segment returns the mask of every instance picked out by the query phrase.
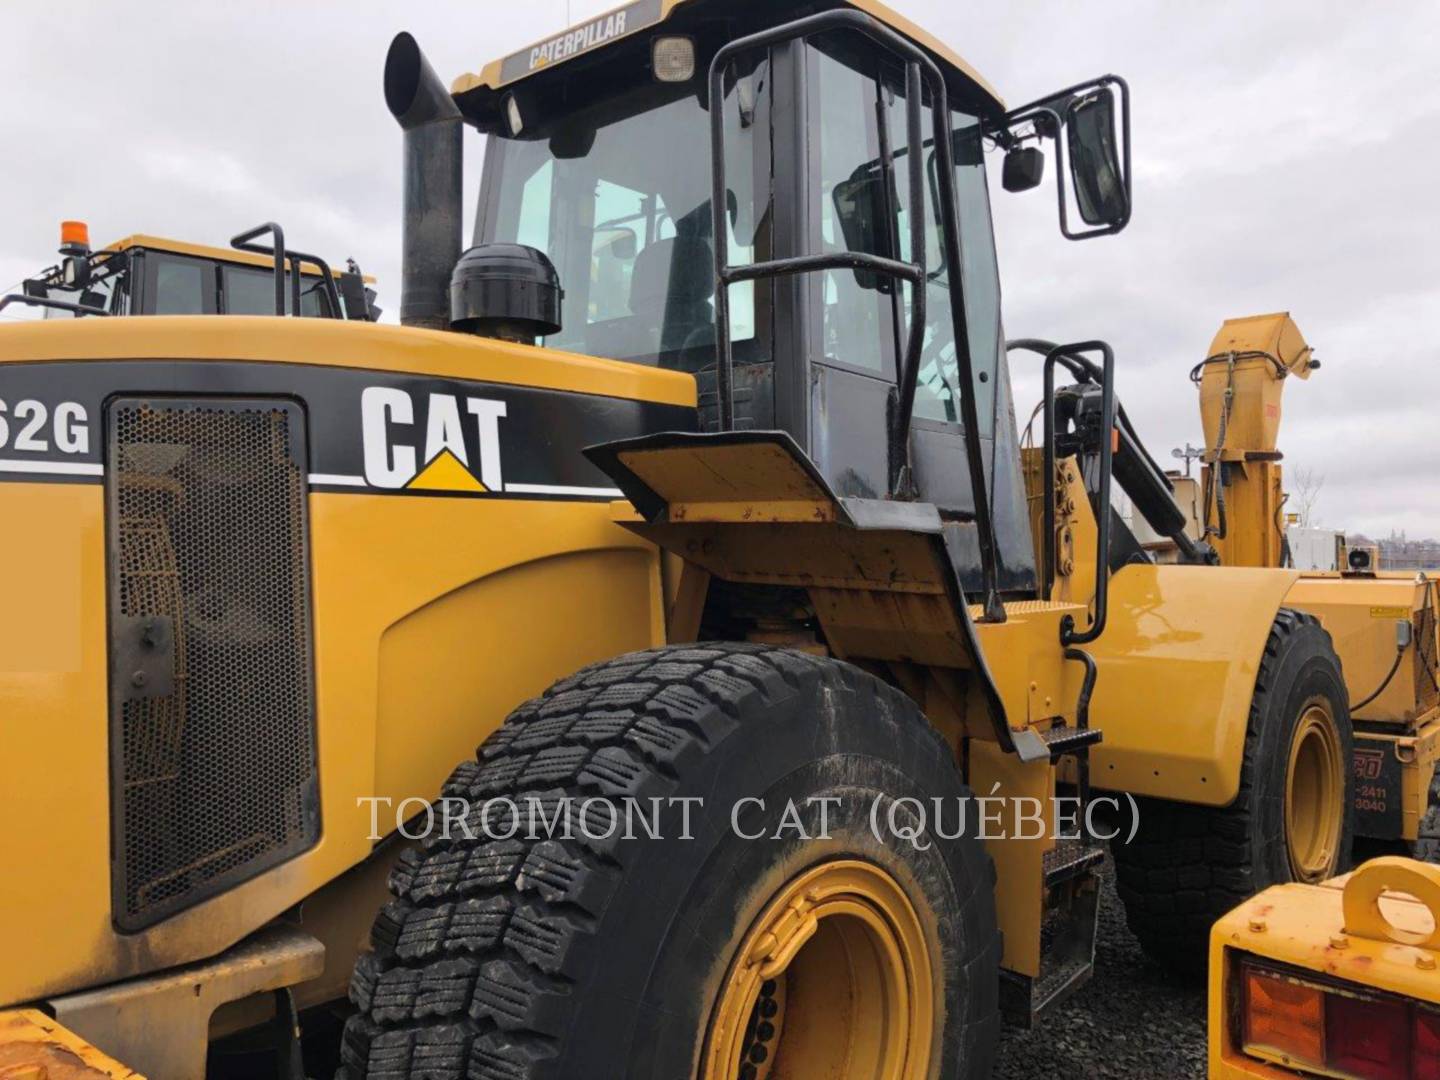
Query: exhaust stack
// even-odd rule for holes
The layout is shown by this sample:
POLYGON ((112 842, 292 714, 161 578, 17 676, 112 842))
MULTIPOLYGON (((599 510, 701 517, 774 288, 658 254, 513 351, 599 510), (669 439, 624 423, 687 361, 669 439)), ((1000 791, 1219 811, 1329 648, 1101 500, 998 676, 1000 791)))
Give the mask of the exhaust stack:
POLYGON ((403 325, 448 330, 450 323, 450 277, 461 251, 463 153, 461 112, 410 34, 402 31, 393 40, 387 54, 384 76, 385 102, 404 133, 404 213, 402 233, 402 283, 400 320, 403 325))

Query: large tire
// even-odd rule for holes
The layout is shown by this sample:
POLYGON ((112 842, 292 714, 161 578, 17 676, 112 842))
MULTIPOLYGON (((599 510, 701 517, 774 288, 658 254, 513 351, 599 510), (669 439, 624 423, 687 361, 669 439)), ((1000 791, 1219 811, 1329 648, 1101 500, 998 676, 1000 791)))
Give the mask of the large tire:
POLYGON ((1426 812, 1422 815, 1417 839, 1411 847, 1412 856, 1419 860, 1440 865, 1440 765, 1436 766, 1429 792, 1429 800, 1426 812))
POLYGON ((1328 633, 1311 614, 1281 608, 1268 635, 1253 695, 1244 747, 1238 796, 1228 807, 1215 808, 1151 799, 1138 800, 1139 828, 1132 843, 1113 843, 1118 888, 1130 927, 1149 956, 1172 968, 1191 975, 1204 973, 1210 929, 1216 919, 1256 893, 1277 883, 1328 878, 1349 868, 1354 834, 1353 785, 1353 734, 1341 666, 1328 633), (1325 800, 1329 814, 1298 820, 1295 838, 1287 827, 1287 797, 1292 755, 1300 744, 1310 753, 1309 739, 1323 737, 1333 742, 1335 789, 1325 800), (1327 855, 1315 856, 1317 839, 1327 855), (1316 722, 1328 730, 1316 734, 1316 722))
MULTIPOLYGON (((539 796, 552 808, 557 797, 704 798, 703 807, 691 804, 691 840, 685 840, 678 808, 661 811, 658 840, 637 827, 632 837, 555 839, 431 839, 404 857, 390 880, 394 897, 374 924, 372 951, 358 962, 350 993, 358 1011, 346 1027, 341 1075, 349 1080, 608 1078, 694 1077, 720 990, 732 985, 736 948, 788 881, 843 863, 878 873, 900 888, 923 932, 929 992, 916 997, 934 1012, 927 1061, 905 1075, 945 1079, 988 1076, 998 1034, 999 935, 994 909, 992 864, 977 840, 940 841, 926 832, 913 844, 877 841, 869 826, 872 802, 969 798, 950 752, 907 696, 851 666, 790 651, 747 645, 720 644, 668 648, 625 656, 586 669, 521 707, 452 775, 445 794, 478 801, 539 796), (812 838, 742 840, 732 828, 732 806, 745 796, 766 800, 763 814, 750 802, 738 820, 744 832, 773 831, 792 800, 812 838), (827 806, 829 839, 820 839, 820 796, 844 800, 827 806)), ((842 1046, 848 1032, 832 1016, 811 1030, 842 1046)), ((782 1030, 771 1064, 787 1051, 782 1030)))

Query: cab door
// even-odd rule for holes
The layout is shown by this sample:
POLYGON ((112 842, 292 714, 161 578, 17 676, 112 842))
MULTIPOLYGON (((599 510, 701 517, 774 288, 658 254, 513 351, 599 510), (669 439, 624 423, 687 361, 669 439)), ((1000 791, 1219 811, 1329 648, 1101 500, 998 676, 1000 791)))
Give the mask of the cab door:
MULTIPOLYGON (((862 271, 838 270, 808 275, 807 288, 812 320, 809 372, 810 454, 832 487, 842 496, 881 498, 888 491, 887 402, 896 385, 898 291, 891 281, 862 271)), ((853 226, 847 236, 847 215, 889 143, 878 56, 873 49, 853 43, 851 35, 832 34, 813 39, 806 49, 806 82, 809 126, 809 251, 830 253, 861 249, 873 254, 893 256, 893 202, 882 231, 858 241, 853 226)))
MULTIPOLYGON (((912 463, 919 497, 963 524, 974 512, 960 407, 963 393, 974 393, 999 554, 998 583, 1003 590, 1024 592, 1035 588, 1035 556, 1025 500, 1000 317, 999 286, 978 118, 952 109, 962 264, 958 270, 946 265, 936 204, 935 154, 929 137, 914 155, 907 145, 903 74, 877 51, 840 34, 817 37, 807 46, 806 75, 809 144, 811 252, 861 251, 910 261, 908 169, 925 169, 928 274, 926 318, 911 438, 912 463), (951 311, 951 277, 959 273, 976 384, 961 387, 951 311), (887 156, 894 161, 893 184, 884 184, 881 163, 887 156)), ((839 270, 809 275, 812 321, 809 378, 809 452, 828 481, 841 496, 880 498, 889 492, 888 414, 910 323, 910 288, 864 271, 839 270)), ((961 569, 962 582, 971 589, 982 586, 978 543, 961 569)), ((926 103, 921 131, 933 131, 926 103)))
MULTIPOLYGON (((904 83, 898 70, 884 77, 890 129, 896 136, 897 249, 901 258, 910 261, 908 184, 911 165, 925 171, 928 282, 924 335, 911 433, 912 463, 920 498, 939 507, 942 514, 964 521, 975 512, 961 412, 961 396, 969 392, 975 399, 983 464, 996 536, 997 586, 1007 592, 1030 592, 1036 585, 1034 546, 1025 494, 1001 313, 1001 294, 979 118, 954 107, 950 110, 961 262, 958 270, 947 265, 935 200, 937 159, 929 137, 916 155, 906 145, 904 83), (968 388, 961 385, 952 314, 951 281, 959 274, 974 381, 968 388)), ((978 543, 970 545, 960 576, 966 589, 982 588, 978 543)), ((910 324, 910 289, 897 295, 901 342, 910 324)), ((932 131, 929 104, 923 108, 922 131, 932 131)))

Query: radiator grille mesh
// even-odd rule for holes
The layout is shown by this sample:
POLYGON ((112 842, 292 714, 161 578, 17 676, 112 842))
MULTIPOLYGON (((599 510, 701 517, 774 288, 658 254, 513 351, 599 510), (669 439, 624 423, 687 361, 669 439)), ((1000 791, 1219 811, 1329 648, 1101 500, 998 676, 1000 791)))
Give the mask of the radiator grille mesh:
POLYGON ((1424 713, 1440 704, 1440 690, 1436 683, 1437 656, 1435 613, 1431 603, 1431 597, 1428 591, 1424 595, 1424 605, 1417 613, 1414 620, 1415 626, 1414 639, 1418 646, 1414 650, 1415 677, 1417 689, 1417 712, 1424 713))
POLYGON ((109 532, 115 919, 124 930, 142 928, 312 846, 319 832, 309 603, 304 419, 296 405, 282 401, 120 399, 108 407, 107 507, 109 532))

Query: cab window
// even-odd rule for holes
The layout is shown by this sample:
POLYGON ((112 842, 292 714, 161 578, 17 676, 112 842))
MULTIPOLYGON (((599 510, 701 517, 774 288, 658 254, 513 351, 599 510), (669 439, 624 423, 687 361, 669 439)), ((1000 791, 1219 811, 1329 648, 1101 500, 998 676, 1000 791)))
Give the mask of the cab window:
MULTIPOLYGON (((880 221, 869 221, 877 227, 861 238, 854 224, 867 212, 859 203, 871 200, 880 154, 879 89, 870 56, 854 54, 828 41, 813 48, 811 98, 819 102, 820 242, 824 254, 857 250, 893 258, 888 231, 880 221)), ((895 321, 893 280, 867 271, 833 270, 821 274, 823 349, 824 362, 891 378, 895 370, 895 321)))
POLYGON ((203 260, 171 255, 151 253, 147 258, 150 264, 148 290, 151 299, 148 306, 150 313, 158 315, 194 315, 215 313, 215 288, 213 264, 203 260))
POLYGON ((586 321, 593 323, 625 317, 631 313, 630 302, 634 287, 634 275, 642 250, 661 240, 674 240, 674 224, 658 194, 648 194, 602 178, 596 185, 595 224, 592 236, 590 267, 590 291, 586 321))
MULTIPOLYGON (((709 117, 692 91, 650 84, 588 109, 556 117, 550 125, 523 139, 490 138, 487 153, 487 204, 482 210, 477 242, 519 242, 543 250, 557 267, 564 290, 561 331, 544 339, 546 345, 578 353, 695 371, 714 363, 714 256, 710 199, 709 117)), ((757 80, 753 110, 743 121, 733 93, 725 99, 729 184, 727 236, 731 264, 751 262, 768 243, 768 93, 757 80), (764 143, 765 155, 757 161, 756 142, 764 143)), ((768 313, 758 315, 755 284, 746 282, 730 289, 731 327, 736 363, 755 363, 767 359, 768 313)))
MULTIPOLYGON (((238 315, 275 315, 274 271, 231 265, 221 267, 222 293, 222 313, 238 315)), ((301 315, 309 317, 326 317, 330 315, 328 298, 325 294, 322 279, 313 275, 302 275, 301 315)), ((287 315, 291 309, 290 274, 286 273, 285 306, 287 315)))
MULTIPOLYGON (((981 435, 993 433, 997 365, 1002 351, 999 283, 979 122, 975 117, 952 109, 952 141, 967 334, 976 381, 974 390, 981 435)), ((925 171, 925 214, 928 223, 926 259, 929 280, 925 332, 914 417, 958 424, 960 386, 949 289, 951 270, 945 263, 937 205, 938 187, 930 108, 923 109, 922 131, 926 137, 919 157, 911 155, 906 144, 904 91, 896 85, 889 106, 891 130, 896 133, 896 184, 899 207, 897 232, 902 259, 909 259, 909 171, 913 163, 925 171)), ((906 288, 903 308, 908 326, 909 292, 906 288)))
MULTIPOLYGON (((959 425, 961 394, 950 298, 952 268, 946 265, 937 202, 939 190, 931 113, 927 103, 922 110, 922 145, 915 154, 907 144, 905 89, 900 72, 882 68, 877 55, 822 38, 812 47, 812 99, 818 101, 821 185, 820 240, 827 252, 854 250, 910 261, 909 169, 922 168, 926 227, 926 312, 914 415, 917 420, 959 425), (882 155, 886 147, 894 165, 893 189, 883 185, 882 155)), ((976 117, 952 109, 951 121, 967 335, 977 384, 973 387, 982 436, 993 432, 997 365, 1004 345, 1000 330, 999 287, 979 124, 976 117)), ((913 289, 871 272, 845 270, 825 273, 822 306, 824 363, 864 371, 889 380, 896 379, 910 324, 913 289)))

